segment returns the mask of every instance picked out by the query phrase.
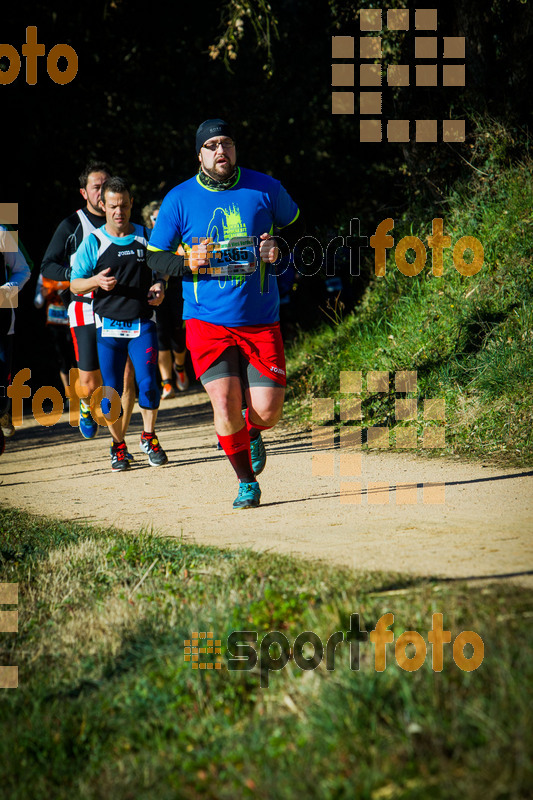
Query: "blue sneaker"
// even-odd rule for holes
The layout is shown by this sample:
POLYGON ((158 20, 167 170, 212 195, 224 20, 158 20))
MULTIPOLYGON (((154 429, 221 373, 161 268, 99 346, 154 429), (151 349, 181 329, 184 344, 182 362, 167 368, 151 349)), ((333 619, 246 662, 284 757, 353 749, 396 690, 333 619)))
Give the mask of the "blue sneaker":
POLYGON ((242 482, 239 483, 239 489, 237 497, 233 503, 233 509, 245 509, 258 507, 260 503, 261 492, 258 481, 248 483, 242 482))
POLYGON ((251 459, 253 472, 257 476, 262 472, 265 466, 267 457, 262 437, 260 432, 256 439, 250 440, 251 459))
POLYGON ((98 425, 92 416, 89 408, 85 409, 80 400, 80 408, 79 427, 81 435, 86 439, 92 439, 96 437, 98 430, 98 425))

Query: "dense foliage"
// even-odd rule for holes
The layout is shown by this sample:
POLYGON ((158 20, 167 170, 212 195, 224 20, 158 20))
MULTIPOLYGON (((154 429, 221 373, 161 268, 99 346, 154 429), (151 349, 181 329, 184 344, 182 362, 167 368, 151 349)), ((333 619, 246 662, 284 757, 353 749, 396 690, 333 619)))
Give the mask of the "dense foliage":
MULTIPOLYGON (((381 5, 369 1, 321 0, 310 4, 300 0, 207 0, 200 4, 163 1, 153 6, 133 0, 93 0, 92 4, 36 0, 12 5, 2 24, 2 38, 21 53, 27 25, 35 25, 47 52, 57 43, 71 44, 79 55, 79 73, 71 83, 60 87, 46 75, 46 58, 38 58, 38 83, 26 84, 24 57, 18 79, 2 87, 2 199, 20 204, 19 232, 37 267, 56 224, 80 204, 76 177, 89 157, 103 158, 133 183, 137 208, 195 172, 194 131, 201 119, 221 115, 237 125, 240 163, 273 174, 284 183, 304 211, 310 232, 325 242, 332 231, 347 236, 351 218, 361 219, 361 234, 370 235, 379 220, 389 217, 409 219, 415 227, 442 211, 442 205, 455 181, 473 175, 488 157, 501 164, 501 138, 479 136, 487 116, 507 131, 505 161, 522 157, 527 147, 531 108, 528 77, 531 73, 533 22, 532 6, 519 0, 452 0, 439 4, 439 36, 466 36, 466 88, 415 88, 383 91, 385 118, 467 118, 467 141, 463 144, 359 144, 357 115, 331 115, 331 36, 340 35, 360 36, 358 9, 381 5)), ((15 367, 30 366, 36 385, 52 382, 44 334, 36 342, 35 329, 40 322, 32 305, 33 282, 21 297, 15 367)), ((405 32, 383 32, 384 63, 414 63, 413 30, 405 32)), ((304 283, 296 321, 308 327, 317 323, 324 287, 318 279, 304 283)), ((363 276, 352 289, 352 304, 360 299, 368 278, 363 276)), ((417 7, 414 1, 393 0, 383 7, 417 7)), ((6 57, 0 59, 0 69, 7 69, 6 57)))
MULTIPOLYGON (((468 146, 358 144, 358 116, 331 115, 331 35, 359 35, 358 9, 378 3, 320 0, 310 5, 300 0, 233 0, 180 4, 164 1, 154 5, 123 0, 95 0, 90 5, 39 1, 13 5, 2 25, 3 40, 21 50, 27 25, 35 25, 47 52, 57 43, 71 44, 79 55, 79 73, 71 83, 60 87, 47 76, 44 57, 39 59, 37 85, 26 85, 24 59, 21 73, 14 83, 1 87, 3 115, 2 138, 4 157, 2 188, 7 200, 21 202, 21 232, 38 261, 56 223, 76 204, 79 168, 91 155, 105 158, 118 173, 125 173, 137 188, 138 202, 146 201, 194 172, 193 133, 200 120, 217 114, 231 119, 238 128, 241 162, 259 170, 269 170, 283 181, 304 208, 311 225, 336 225, 354 216, 368 219, 384 209, 405 208, 416 189, 434 200, 462 166, 461 156, 468 155, 468 146)), ((465 116, 486 112, 515 126, 529 123, 531 112, 528 77, 531 72, 533 16, 530 6, 517 0, 471 0, 468 4, 455 0, 440 5, 438 35, 467 35, 467 84, 465 90, 415 88, 384 93, 384 115, 402 118, 465 116)), ((413 33, 384 33, 384 63, 413 63, 413 33)), ((417 5, 395 1, 383 7, 417 5)))

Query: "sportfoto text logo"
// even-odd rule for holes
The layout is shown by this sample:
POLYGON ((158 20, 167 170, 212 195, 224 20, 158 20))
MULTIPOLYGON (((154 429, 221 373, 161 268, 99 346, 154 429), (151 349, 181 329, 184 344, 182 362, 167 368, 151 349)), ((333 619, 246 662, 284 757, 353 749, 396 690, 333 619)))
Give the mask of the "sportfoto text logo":
MULTIPOLYGON (((300 669, 306 671, 315 669, 325 660, 325 668, 329 671, 335 670, 336 647, 345 642, 349 644, 350 670, 359 671, 359 643, 370 641, 374 648, 374 669, 378 672, 386 671, 387 664, 387 645, 394 643, 394 655, 397 665, 405 671, 414 672, 421 668, 426 661, 427 645, 421 634, 415 631, 405 631, 394 641, 394 632, 388 628, 394 623, 394 614, 389 612, 379 618, 374 629, 369 634, 365 629, 360 630, 359 613, 350 614, 350 631, 337 631, 328 638, 325 647, 318 635, 311 631, 304 631, 296 637, 292 645, 286 635, 279 631, 270 631, 262 637, 258 648, 254 646, 258 643, 258 632, 249 630, 234 631, 227 638, 227 668, 231 671, 250 671, 258 667, 261 688, 269 688, 269 672, 282 670, 291 660, 300 669), (306 645, 313 650, 311 655, 303 655, 306 645), (271 649, 275 645, 279 653, 272 656, 271 649)), ((203 654, 221 654, 221 640, 214 640, 214 632, 195 632, 191 640, 184 640, 184 660, 191 663, 192 669, 221 669, 221 655, 215 660, 203 661, 203 654)), ((453 660, 459 669, 469 672, 478 669, 484 658, 484 642, 476 632, 464 630, 455 637, 452 647, 453 660), (467 644, 471 646, 472 654, 467 657, 463 651, 467 644)), ((427 632, 427 639, 432 648, 432 669, 436 672, 442 672, 444 661, 444 644, 451 644, 451 632, 443 629, 443 613, 432 613, 432 629, 427 632)))
MULTIPOLYGON (((58 423, 62 417, 64 408, 62 395, 57 388, 48 385, 40 387, 32 397, 32 411, 35 419, 41 426, 50 427, 58 423), (45 400, 52 401, 52 410, 46 413, 42 407, 45 400)), ((105 426, 107 421, 112 424, 118 420, 121 412, 121 399, 116 390, 111 387, 100 386, 92 394, 90 400, 90 409, 93 419, 100 425, 105 426), (101 410, 101 404, 104 399, 109 400, 110 410, 104 415, 101 410)), ((23 399, 31 397, 31 388, 25 383, 31 379, 31 371, 28 367, 18 371, 13 378, 12 382, 7 388, 7 395, 12 401, 12 423, 14 427, 20 427, 23 423, 23 399)), ((89 393, 88 387, 80 382, 78 370, 72 367, 69 372, 69 384, 66 391, 69 398, 69 424, 73 427, 77 427, 79 423, 79 405, 76 400, 88 398, 89 393)))
MULTIPOLYGON (((76 77, 78 70, 78 57, 76 51, 68 44, 57 44, 49 50, 46 60, 46 67, 48 75, 56 84, 63 85, 70 83, 76 77), (64 59, 67 65, 63 70, 59 68, 59 59, 64 59)), ((37 26, 27 26, 26 31, 26 42, 21 47, 22 55, 26 61, 26 84, 35 85, 38 79, 38 58, 46 55, 46 49, 44 44, 38 42, 37 26)), ((0 67, 0 85, 7 85, 13 83, 19 75, 21 68, 21 58, 17 50, 12 44, 0 44, 0 59, 7 59, 10 65, 6 68, 0 67)))
MULTIPOLYGON (((337 252, 344 247, 349 250, 350 266, 350 276, 360 276, 361 251, 370 247, 374 252, 374 274, 380 278, 386 274, 387 249, 394 249, 394 258, 398 270, 407 277, 417 276, 423 270, 429 255, 421 239, 412 235, 403 237, 396 245, 392 233, 396 224, 392 218, 381 220, 371 238, 360 234, 360 219, 352 218, 349 225, 350 233, 347 237, 339 235, 332 238, 324 247, 315 236, 307 235, 299 239, 292 249, 281 236, 276 235, 280 253, 279 258, 271 267, 272 274, 279 276, 287 270, 291 260, 301 276, 308 277, 315 276, 326 263, 326 276, 335 275, 335 261, 337 252), (410 249, 414 254, 414 262, 409 262, 406 256, 410 249)), ((484 262, 484 247, 477 237, 469 235, 458 238, 453 246, 452 255, 454 268, 465 277, 475 275, 482 269, 484 262)), ((432 223, 432 233, 426 238, 431 254, 431 268, 433 276, 442 277, 444 273, 443 260, 443 251, 452 247, 452 238, 444 233, 443 218, 433 218, 432 223)), ((199 244, 205 241, 208 259, 212 264, 207 268, 200 268, 211 274, 219 274, 221 254, 219 243, 198 239, 199 244)), ((242 238, 229 239, 228 245, 238 251, 242 238)), ((249 237, 249 241, 255 248, 258 244, 258 237, 249 237)), ((232 256, 231 262, 238 264, 238 256, 232 256)), ((185 257, 188 264, 190 254, 185 257)))

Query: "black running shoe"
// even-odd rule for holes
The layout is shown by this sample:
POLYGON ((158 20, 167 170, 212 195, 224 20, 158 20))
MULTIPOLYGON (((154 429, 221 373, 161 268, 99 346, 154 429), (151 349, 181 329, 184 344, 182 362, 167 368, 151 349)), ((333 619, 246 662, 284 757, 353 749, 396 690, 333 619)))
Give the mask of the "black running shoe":
POLYGON ((125 442, 119 444, 115 444, 110 448, 111 458, 111 466, 113 471, 124 471, 130 468, 130 462, 127 458, 127 450, 125 442))
POLYGON ((159 441, 155 433, 151 436, 147 436, 143 433, 141 436, 140 445, 140 450, 148 455, 150 465, 155 467, 164 465, 168 462, 168 458, 165 452, 159 443, 159 441))

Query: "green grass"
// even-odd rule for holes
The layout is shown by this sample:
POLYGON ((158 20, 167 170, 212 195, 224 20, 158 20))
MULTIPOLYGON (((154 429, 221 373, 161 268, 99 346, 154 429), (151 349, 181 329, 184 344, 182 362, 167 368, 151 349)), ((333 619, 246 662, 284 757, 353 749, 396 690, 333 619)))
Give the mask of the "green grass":
MULTIPOLYGON (((373 278, 360 306, 346 318, 337 317, 333 325, 300 337, 288 351, 289 397, 286 417, 300 423, 310 421, 312 397, 339 397, 339 372, 352 370, 381 371, 418 370, 418 396, 446 399, 446 452, 505 461, 509 466, 533 463, 533 407, 531 401, 533 383, 533 162, 529 161, 487 173, 456 187, 441 213, 445 234, 452 238, 452 247, 445 250, 443 277, 432 276, 430 249, 425 269, 416 277, 406 277, 395 267, 393 249, 389 250, 386 276, 373 278), (461 236, 475 236, 484 246, 484 266, 475 276, 464 277, 453 267, 452 248, 461 236)), ((394 425, 394 385, 391 379, 391 395, 371 395, 363 390, 364 425, 394 425)), ((405 220, 397 221, 393 234, 396 246, 404 235, 416 234, 425 243, 431 231, 431 218, 415 226, 405 220)), ((374 271, 373 250, 371 260, 365 268, 374 271)), ((422 429, 421 406, 419 402, 419 433, 422 429)))
POLYGON ((0 580, 19 583, 19 633, 0 635, 0 664, 19 664, 20 687, 2 691, 0 762, 1 796, 13 800, 108 798, 115 800, 158 798, 328 798, 452 798, 458 795, 486 800, 532 796, 532 737, 527 690, 532 680, 530 592, 507 584, 472 585, 378 573, 363 573, 281 556, 195 546, 145 533, 134 536, 63 523, 5 510, 0 512, 0 580), (374 670, 374 645, 361 640, 358 672, 349 668, 347 643, 338 644, 334 670, 301 671, 294 663, 270 675, 269 688, 260 688, 266 671, 229 671, 226 667, 228 635, 234 630, 258 631, 259 642, 267 631, 280 630, 292 644, 299 632, 314 630, 324 643, 334 631, 347 631, 351 612, 360 614, 361 628, 371 632, 383 613, 393 612, 395 640, 405 630, 419 631, 426 641, 433 613, 442 612, 453 641, 461 630, 474 630, 484 639, 484 661, 476 671, 464 672, 454 662, 447 644, 442 673, 431 671, 431 646, 424 664, 417 672, 403 671, 394 661, 394 645, 389 645, 386 671, 374 670), (222 642, 222 670, 194 670, 184 659, 183 643, 195 631, 213 631, 222 642))

